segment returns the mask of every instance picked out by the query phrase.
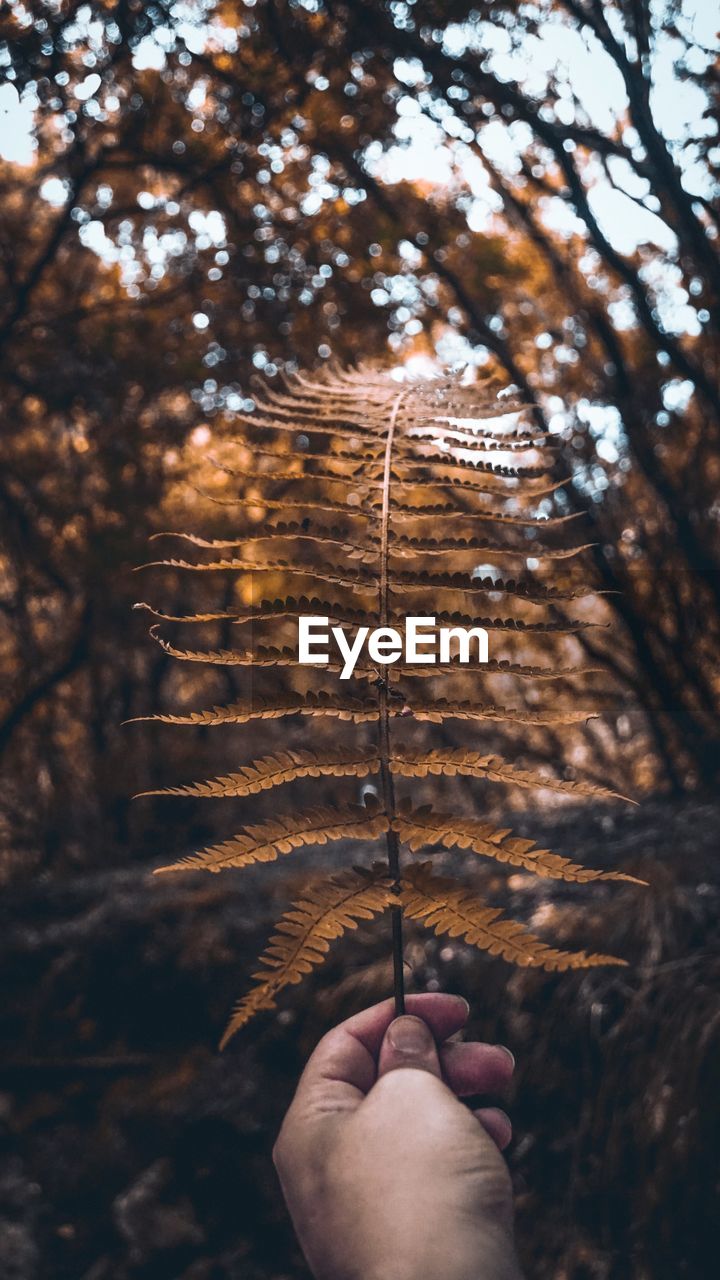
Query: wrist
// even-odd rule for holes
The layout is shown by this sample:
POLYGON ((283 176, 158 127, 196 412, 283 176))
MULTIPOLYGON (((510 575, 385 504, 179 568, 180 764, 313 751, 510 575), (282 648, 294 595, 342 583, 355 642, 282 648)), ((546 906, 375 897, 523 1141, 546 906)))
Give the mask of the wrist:
MULTIPOLYGON (((443 1233, 435 1232, 430 1240, 410 1248, 403 1247, 402 1242, 395 1240, 385 1249, 380 1249, 357 1270, 353 1269, 347 1280, 522 1280, 512 1233, 503 1224, 497 1222, 474 1225, 463 1240, 456 1231, 450 1239, 445 1239, 443 1233), (392 1269, 388 1267, 392 1258, 392 1269)), ((334 1276, 326 1280, 337 1280, 334 1276)))

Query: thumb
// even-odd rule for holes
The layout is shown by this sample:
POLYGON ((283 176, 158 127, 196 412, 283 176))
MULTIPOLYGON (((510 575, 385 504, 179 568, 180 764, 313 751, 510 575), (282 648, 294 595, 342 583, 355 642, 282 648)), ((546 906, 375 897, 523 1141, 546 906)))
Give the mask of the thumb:
POLYGON ((441 1079, 442 1073, 436 1043, 430 1028, 421 1018, 413 1016, 401 1016, 392 1022, 386 1032, 381 1046, 378 1065, 378 1079, 396 1068, 412 1068, 425 1071, 441 1079))

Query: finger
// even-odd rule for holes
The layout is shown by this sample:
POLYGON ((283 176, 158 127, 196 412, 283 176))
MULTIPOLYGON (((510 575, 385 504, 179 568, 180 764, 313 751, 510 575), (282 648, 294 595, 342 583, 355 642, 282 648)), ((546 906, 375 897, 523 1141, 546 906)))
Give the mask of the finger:
MULTIPOLYGON (((319 1147, 321 1133, 326 1134, 349 1113, 357 1109, 377 1079, 377 1059, 386 1030, 394 1018, 394 1001, 388 1000, 356 1015, 328 1032, 319 1043, 307 1064, 299 1083, 292 1103, 286 1115, 275 1151, 276 1161, 292 1158, 293 1152, 309 1143, 319 1147)), ((467 1020, 469 1006, 463 998, 442 993, 427 993, 407 997, 408 1012, 426 1021, 436 1041, 442 1041, 462 1028, 467 1020)))
POLYGON ((379 1054, 378 1071, 378 1079, 397 1068, 404 1067, 425 1071, 441 1079, 442 1073, 437 1046, 432 1032, 427 1024, 422 1018, 410 1014, 396 1019, 390 1024, 383 1040, 379 1054))
POLYGON ((473 1112, 483 1127, 501 1151, 505 1149, 512 1139, 512 1124, 506 1113, 499 1108, 480 1108, 473 1112))
MULTIPOLYGON (((461 997, 444 993, 423 993, 407 996, 405 1002, 405 1013, 423 1019, 430 1028, 437 1043, 442 1043, 465 1026, 469 1011, 468 1002, 461 997)), ((342 1026, 362 1041, 376 1060, 387 1029, 396 1016, 393 1000, 387 1000, 347 1020, 342 1026)))
POLYGON ((444 1080, 457 1096, 462 1097, 474 1094, 499 1092, 505 1089, 511 1079, 514 1068, 514 1057, 504 1046, 470 1042, 442 1044, 438 1052, 444 1080))
MULTIPOLYGON (((334 1099, 341 1110, 357 1104, 373 1085, 377 1076, 377 1061, 383 1038, 394 1017, 394 1001, 387 1000, 352 1017, 333 1029, 319 1042, 306 1067, 298 1087, 298 1097, 308 1090, 323 1089, 329 1106, 334 1099)), ((460 997, 441 993, 426 993, 406 997, 407 1012, 423 1019, 437 1042, 442 1042, 465 1025, 469 1009, 466 1001, 460 997)))

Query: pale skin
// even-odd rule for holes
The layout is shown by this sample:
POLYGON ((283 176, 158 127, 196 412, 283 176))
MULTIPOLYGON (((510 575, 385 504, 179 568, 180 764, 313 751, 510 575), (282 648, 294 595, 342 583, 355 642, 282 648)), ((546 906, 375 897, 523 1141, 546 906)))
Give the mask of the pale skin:
POLYGON ((274 1159, 293 1224, 315 1280, 521 1280, 513 1242, 513 1211, 510 1178, 500 1150, 511 1140, 511 1125, 505 1113, 491 1107, 472 1112, 460 1097, 503 1090, 514 1071, 512 1055, 501 1046, 458 1041, 469 1012, 462 998, 438 993, 408 996, 406 1017, 395 1019, 391 1000, 375 1006, 338 1025, 323 1038, 307 1064, 275 1146, 274 1159))

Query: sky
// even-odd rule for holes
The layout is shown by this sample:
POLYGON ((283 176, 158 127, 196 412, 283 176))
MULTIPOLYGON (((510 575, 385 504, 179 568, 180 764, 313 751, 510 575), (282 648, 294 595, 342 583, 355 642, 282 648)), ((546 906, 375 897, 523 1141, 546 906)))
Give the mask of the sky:
MULTIPOLYGON (((600 46, 560 20, 544 24, 539 36, 525 39, 521 50, 511 51, 507 32, 486 22, 473 29, 456 23, 446 29, 445 47, 456 55, 490 50, 489 68, 503 78, 519 82, 528 93, 541 95, 551 74, 567 83, 569 120, 574 115, 569 93, 576 97, 591 123, 605 132, 612 132, 627 100, 620 73, 600 46)), ((450 144, 441 124, 430 119, 417 102, 423 86, 418 83, 418 65, 396 63, 396 70, 415 93, 399 103, 398 145, 383 157, 377 168, 386 181, 429 179, 446 185, 461 178, 469 184, 475 199, 469 218, 472 229, 480 230, 500 202, 488 189, 481 162, 459 141, 450 144)), ((650 209, 640 209, 634 196, 653 204, 652 195, 622 161, 613 161, 612 177, 617 187, 626 187, 626 196, 599 173, 591 194, 591 204, 606 234, 619 251, 630 254, 641 242, 655 243, 660 249, 673 250, 674 235, 650 209)), ((698 87, 677 77, 675 63, 680 45, 667 35, 659 41, 654 61, 653 117, 667 139, 679 149, 709 128, 702 118, 706 100, 698 87)), ((530 131, 521 123, 509 127, 496 120, 485 127, 481 143, 489 159, 511 174, 530 131)), ((699 46, 717 49, 720 11, 713 0, 684 0, 683 27, 698 42, 698 56, 704 64, 699 46)), ((572 231, 580 227, 568 205, 559 200, 543 214, 557 230, 572 231)), ((705 175, 694 170, 689 155, 681 157, 690 189, 712 197, 713 193, 704 189, 705 175)))

